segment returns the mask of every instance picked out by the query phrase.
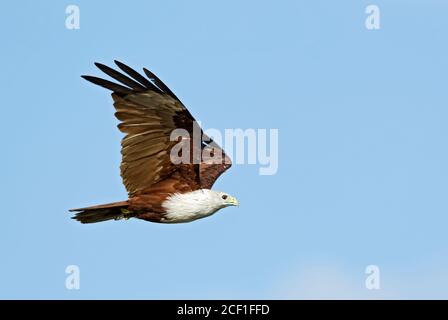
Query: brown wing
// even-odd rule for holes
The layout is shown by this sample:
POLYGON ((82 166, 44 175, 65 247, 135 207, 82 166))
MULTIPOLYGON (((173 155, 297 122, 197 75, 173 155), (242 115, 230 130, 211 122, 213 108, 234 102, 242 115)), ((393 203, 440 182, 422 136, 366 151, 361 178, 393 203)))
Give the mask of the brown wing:
POLYGON ((230 168, 232 164, 230 159, 225 153, 223 149, 211 139, 204 134, 203 136, 202 153, 202 160, 200 166, 200 180, 201 188, 207 189, 211 189, 213 185, 220 175, 230 168))
MULTIPOLYGON (((170 97, 151 92, 146 92, 127 96, 123 98, 113 96, 115 102, 116 116, 121 122, 118 127, 126 135, 122 141, 122 150, 121 174, 126 188, 131 196, 143 192, 149 187, 170 176, 175 172, 181 170, 185 175, 194 177, 190 182, 194 184, 193 189, 199 188, 198 164, 177 164, 173 164, 170 158, 171 149, 179 142, 170 140, 170 135, 173 130, 179 128, 185 129, 190 133, 192 124, 190 118, 184 118, 182 106, 176 101, 170 97)), ((188 142, 190 150, 194 144, 188 142)))
POLYGON ((112 95, 116 111, 115 115, 121 122, 118 126, 126 135, 122 141, 122 152, 121 175, 126 188, 130 196, 151 192, 151 187, 161 181, 174 175, 190 186, 186 189, 210 188, 218 177, 230 166, 230 160, 219 147, 212 140, 207 137, 209 143, 192 143, 193 128, 203 133, 191 114, 169 88, 149 70, 143 69, 147 78, 120 62, 114 61, 117 65, 126 75, 99 63, 94 64, 108 75, 121 83, 119 84, 99 78, 90 76, 81 76, 89 81, 113 91, 112 95), (171 132, 176 129, 184 129, 189 133, 189 138, 185 137, 185 143, 189 145, 191 157, 190 164, 174 164, 170 158, 171 149, 179 142, 170 140, 171 132), (201 160, 201 152, 195 152, 194 148, 209 148, 214 152, 222 152, 225 163, 220 163, 214 158, 212 162, 207 157, 201 160))
MULTIPOLYGON (((144 69, 149 80, 125 65, 116 61, 119 68, 133 79, 104 65, 95 63, 101 70, 124 85, 118 84, 99 78, 88 76, 82 76, 87 80, 113 91, 112 95, 116 111, 115 115, 121 122, 117 127, 126 134, 122 141, 122 152, 121 174, 125 186, 130 196, 142 193, 151 186, 169 177, 175 172, 179 172, 188 177, 187 181, 191 184, 190 188, 194 190, 199 188, 199 164, 182 164, 176 165, 170 161, 170 151, 179 141, 170 141, 170 135, 173 130, 179 128, 184 129, 192 136, 193 128, 195 121, 189 112, 172 92, 154 75, 149 71, 144 69)), ((193 147, 192 141, 189 146, 193 147)))

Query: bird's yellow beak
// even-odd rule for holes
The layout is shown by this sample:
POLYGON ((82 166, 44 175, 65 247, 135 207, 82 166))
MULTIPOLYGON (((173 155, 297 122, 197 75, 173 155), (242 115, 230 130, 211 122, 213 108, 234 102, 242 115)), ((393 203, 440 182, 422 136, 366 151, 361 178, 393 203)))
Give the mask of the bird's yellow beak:
POLYGON ((239 206, 239 201, 234 197, 228 196, 230 197, 228 197, 226 202, 230 205, 235 206, 239 206))

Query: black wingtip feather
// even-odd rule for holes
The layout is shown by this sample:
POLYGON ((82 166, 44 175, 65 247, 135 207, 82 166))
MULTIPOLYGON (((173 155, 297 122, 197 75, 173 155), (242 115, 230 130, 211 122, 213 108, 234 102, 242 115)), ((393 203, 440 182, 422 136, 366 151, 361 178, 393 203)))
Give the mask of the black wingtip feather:
POLYGON ((136 91, 143 91, 147 90, 147 88, 139 83, 130 78, 123 74, 103 64, 96 62, 95 61, 95 65, 102 71, 106 74, 118 81, 122 84, 127 86, 135 90, 136 91))
POLYGON ((153 73, 147 69, 145 68, 143 68, 144 73, 145 73, 150 80, 154 82, 157 87, 158 87, 163 91, 172 97, 177 100, 179 100, 175 94, 153 73))
POLYGON ((108 89, 121 96, 133 93, 134 92, 140 92, 148 90, 162 94, 164 93, 181 102, 174 94, 157 76, 147 69, 143 68, 144 73, 148 78, 139 73, 125 64, 117 60, 113 61, 124 74, 101 63, 97 62, 93 64, 107 75, 120 82, 120 84, 93 76, 83 75, 81 77, 88 81, 105 88, 108 89))
POLYGON ((153 83, 136 71, 130 67, 123 63, 117 60, 114 60, 114 63, 124 72, 135 80, 142 84, 143 85, 149 90, 155 91, 159 93, 163 93, 163 90, 162 90, 153 83))
POLYGON ((122 94, 126 94, 133 93, 131 89, 107 80, 102 79, 97 77, 85 75, 80 76, 88 81, 112 91, 115 93, 122 94))

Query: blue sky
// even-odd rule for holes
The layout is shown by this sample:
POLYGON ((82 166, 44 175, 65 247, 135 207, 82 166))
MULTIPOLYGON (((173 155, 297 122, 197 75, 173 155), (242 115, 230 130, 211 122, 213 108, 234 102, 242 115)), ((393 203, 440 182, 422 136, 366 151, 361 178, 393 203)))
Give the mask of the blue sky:
POLYGON ((0 84, 2 89, 2 136, 1 178, 2 216, 0 224, 0 298, 113 299, 226 298, 279 299, 302 298, 448 298, 447 215, 448 210, 447 91, 448 55, 446 14, 448 5, 445 1, 212 1, 123 1, 119 4, 105 1, 20 1, 3 3, 0 22, 2 49, 0 84), (228 208, 211 217, 188 224, 163 225, 134 220, 83 225, 69 219, 68 208, 122 200, 127 197, 119 175, 121 133, 117 129, 109 93, 82 80, 80 74, 100 74, 92 62, 112 63, 116 58, 136 68, 147 67, 160 76, 206 128, 279 128, 279 169, 275 176, 259 176, 257 165, 235 165, 214 186, 235 196, 242 202, 240 208, 228 208), (381 30, 367 30, 364 25, 366 5, 377 4, 381 11, 381 30), (81 11, 80 30, 65 29, 65 7, 70 4, 77 4, 81 11), (381 290, 365 289, 365 267, 374 264, 381 269, 381 290), (65 289, 65 267, 76 264, 81 270, 80 290, 65 289))

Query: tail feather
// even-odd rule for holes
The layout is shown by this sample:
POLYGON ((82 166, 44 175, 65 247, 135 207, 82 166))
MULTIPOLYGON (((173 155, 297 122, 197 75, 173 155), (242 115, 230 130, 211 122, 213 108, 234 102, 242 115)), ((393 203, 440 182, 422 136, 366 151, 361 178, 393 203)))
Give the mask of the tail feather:
POLYGON ((129 204, 126 200, 121 202, 118 202, 107 204, 68 210, 71 212, 76 212, 72 218, 83 223, 93 223, 105 221, 110 220, 118 220, 124 218, 129 218, 133 216, 131 212, 127 210, 129 204))

